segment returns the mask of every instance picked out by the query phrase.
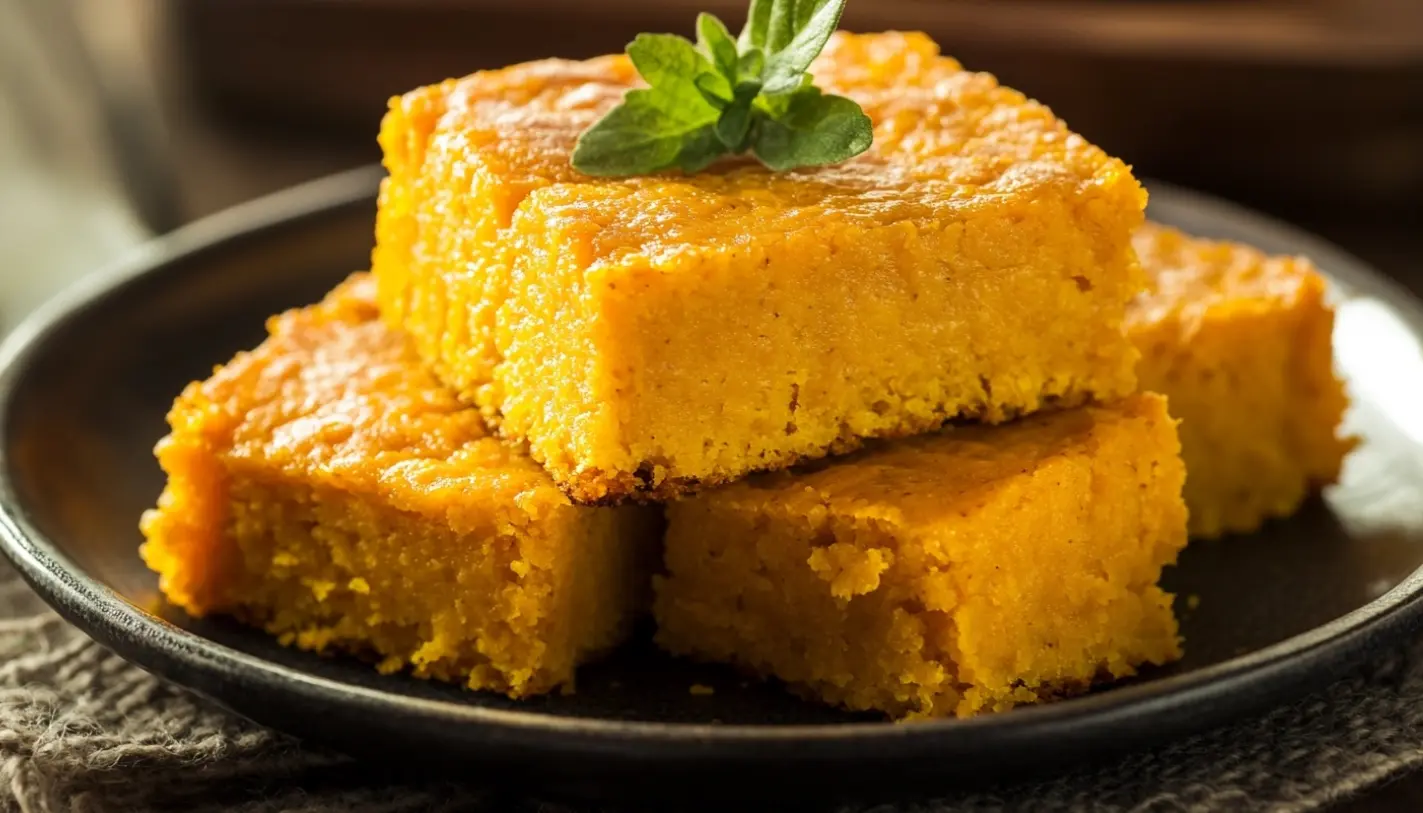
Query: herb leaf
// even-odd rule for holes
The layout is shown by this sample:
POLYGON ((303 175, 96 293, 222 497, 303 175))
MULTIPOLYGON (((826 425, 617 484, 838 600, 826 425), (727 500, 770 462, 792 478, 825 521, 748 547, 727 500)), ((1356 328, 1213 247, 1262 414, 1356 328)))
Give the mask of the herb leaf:
POLYGON ((737 63, 737 72, 739 81, 755 81, 759 87, 760 78, 764 68, 765 60, 764 53, 758 48, 753 48, 740 54, 737 63))
POLYGON ((787 45, 795 34, 796 8, 799 3, 795 0, 773 0, 772 7, 769 17, 764 47, 767 52, 773 54, 779 51, 787 45))
POLYGON ((846 0, 800 0, 799 4, 791 0, 781 0, 779 6, 797 6, 796 11, 806 13, 803 20, 798 20, 794 36, 781 47, 772 47, 765 67, 763 92, 772 95, 794 91, 800 86, 801 78, 817 55, 821 52, 838 25, 846 0))
POLYGON ((698 15, 697 24, 698 46, 711 60, 720 74, 730 83, 737 82, 738 54, 736 42, 732 39, 728 30, 719 18, 712 14, 704 12, 698 15))
POLYGON ((706 73, 697 77, 694 83, 696 87, 713 106, 720 108, 733 99, 733 89, 727 78, 718 73, 706 73))
POLYGON ((747 20, 738 38, 738 47, 740 51, 745 52, 753 48, 764 50, 773 10, 773 6, 786 0, 751 0, 747 20))
MULTIPOLYGON (((813 15, 817 11, 824 5, 825 0, 798 0, 796 12, 795 23, 795 27, 797 31, 805 28, 813 15)), ((845 4, 841 3, 842 8, 845 4)))
POLYGON ((693 131, 685 137, 676 159, 676 166, 688 175, 699 172, 727 151, 717 135, 715 125, 707 125, 693 131))
POLYGON ((695 81, 698 76, 715 70, 710 62, 691 42, 680 36, 669 34, 653 34, 641 33, 627 46, 626 50, 634 65, 645 81, 653 88, 679 95, 695 88, 695 81))
POLYGON ((753 146, 755 156, 769 167, 778 171, 804 166, 815 166, 841 162, 866 150, 872 141, 872 126, 869 119, 855 102, 847 98, 823 93, 812 85, 797 90, 791 97, 785 113, 776 119, 768 117, 759 124, 753 146))
POLYGON ((716 135, 727 151, 734 153, 744 152, 747 148, 747 140, 753 119, 753 103, 756 93, 754 85, 742 86, 751 90, 739 90, 733 102, 724 109, 716 125, 716 135))
POLYGON ((684 162, 686 152, 695 151, 700 129, 710 130, 718 118, 718 111, 704 100, 698 92, 688 96, 678 96, 656 88, 629 91, 622 103, 582 134, 572 156, 573 166, 585 174, 600 176, 622 176, 652 173, 684 162))
POLYGON ((750 152, 769 168, 777 171, 842 162, 870 148, 872 123, 856 103, 848 98, 825 94, 813 86, 808 69, 837 27, 847 0, 751 0, 747 22, 736 41, 718 18, 705 12, 697 18, 697 43, 671 34, 640 34, 626 47, 629 57, 650 88, 630 90, 622 102, 581 135, 571 160, 575 169, 594 176, 622 176, 652 173, 674 168, 690 174, 701 170, 723 155, 750 152))

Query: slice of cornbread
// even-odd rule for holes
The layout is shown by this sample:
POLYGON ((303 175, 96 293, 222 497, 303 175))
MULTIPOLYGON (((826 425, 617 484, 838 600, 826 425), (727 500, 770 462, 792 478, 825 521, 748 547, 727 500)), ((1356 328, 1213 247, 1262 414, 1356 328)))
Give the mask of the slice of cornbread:
POLYGON ((1184 476, 1175 426, 1160 395, 1132 395, 1114 405, 1040 414, 1006 426, 963 428, 877 446, 806 472, 765 474, 669 505, 665 575, 655 580, 659 643, 674 653, 732 663, 787 682, 829 702, 857 710, 878 709, 897 717, 966 716, 1083 692, 1095 681, 1131 675, 1140 664, 1163 664, 1181 655, 1170 596, 1156 586, 1164 565, 1173 562, 1186 540, 1186 512, 1180 495, 1184 476))
POLYGON ((166 597, 194 614, 234 613, 303 649, 373 652, 385 671, 408 666, 418 674, 521 697, 571 683, 578 663, 620 642, 645 594, 659 521, 648 509, 575 507, 533 460, 488 435, 478 411, 460 404, 421 368, 404 338, 378 321, 371 279, 358 275, 318 305, 273 318, 268 340, 183 392, 168 417, 173 430, 157 450, 169 480, 157 508, 143 517, 144 559, 159 574, 166 597))
POLYGON ((947 58, 923 34, 836 35, 812 69, 820 87, 856 98, 875 123, 873 148, 842 165, 775 174, 750 161, 727 161, 698 174, 598 180, 575 173, 568 160, 577 136, 638 81, 626 57, 524 64, 420 89, 393 100, 379 135, 389 176, 381 188, 374 262, 384 316, 413 335, 419 353, 445 382, 496 419, 580 502, 672 494, 851 448, 859 438, 919 434, 957 416, 996 422, 1052 404, 1065 406, 1133 391, 1136 353, 1120 332, 1127 303, 1144 284, 1129 245, 1146 197, 1126 166, 1071 132, 1046 108, 947 58))
POLYGON ((1148 223, 1136 234, 1135 243, 1151 287, 1129 310, 1128 331, 1143 355, 1139 370, 1142 387, 1165 394, 1180 425, 1182 452, 1188 473, 1185 489, 1192 535, 1206 537, 1256 530, 1268 517, 1290 515, 1313 489, 1334 482, 1352 442, 1338 433, 1348 396, 1333 369, 1332 344, 1333 311, 1326 299, 1326 283, 1306 259, 1270 256, 1244 245, 1191 238, 1167 227, 1148 223))

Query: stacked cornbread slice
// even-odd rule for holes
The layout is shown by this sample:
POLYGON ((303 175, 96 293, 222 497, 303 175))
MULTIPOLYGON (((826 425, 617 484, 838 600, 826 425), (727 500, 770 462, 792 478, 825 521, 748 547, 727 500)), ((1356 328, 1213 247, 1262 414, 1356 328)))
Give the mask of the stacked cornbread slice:
POLYGON ((1333 370, 1332 347, 1333 312, 1327 301, 1325 282, 1307 259, 1269 256, 1248 246, 1191 238, 1169 228, 1149 223, 1135 234, 1135 245, 1148 276, 1148 290, 1130 307, 1127 332, 1142 352, 1141 387, 1168 395, 1172 414, 1181 420, 1182 453, 1191 474, 1185 488, 1192 536, 1208 537, 1256 530, 1267 518, 1290 515, 1312 491, 1334 482, 1352 442, 1338 433, 1348 399, 1333 370))
POLYGON ((752 164, 722 166, 700 174, 604 179, 581 176, 568 163, 577 137, 633 85, 637 76, 625 57, 521 65, 415 91, 393 104, 380 133, 390 175, 382 189, 373 267, 388 323, 407 332, 441 379, 496 420, 502 435, 522 441, 570 496, 584 503, 646 496, 660 499, 850 448, 862 439, 929 432, 953 417, 999 422, 1049 406, 1065 407, 1133 392, 1136 354, 1121 329, 1128 303, 1143 285, 1130 245, 1146 196, 1125 165, 1073 134, 1044 107, 945 57, 921 34, 836 37, 811 69, 818 85, 857 100, 876 125, 870 153, 838 166, 779 173, 752 164))
POLYGON ((371 279, 358 275, 316 305, 272 318, 267 341, 183 392, 169 415, 172 431, 157 453, 170 480, 157 509, 144 518, 145 560, 162 575, 165 596, 192 613, 232 612, 303 648, 368 650, 388 672, 409 666, 415 673, 519 696, 547 691, 572 680, 577 663, 619 644, 648 595, 646 574, 656 550, 659 519, 651 508, 574 506, 529 457, 492 436, 476 411, 464 407, 423 368, 406 338, 379 323, 371 279))
POLYGON ((1332 479, 1347 445, 1334 438, 1344 397, 1329 368, 1329 316, 1310 268, 1247 255, 1270 281, 1254 287, 1212 270, 1249 250, 1201 247, 1143 224, 1144 192, 1125 165, 1071 132, 1045 108, 943 56, 922 34, 836 35, 810 70, 818 86, 858 101, 875 128, 871 150, 843 164, 778 173, 748 161, 725 160, 703 172, 610 179, 579 175, 568 162, 578 136, 638 82, 626 57, 529 63, 417 90, 393 102, 380 132, 389 174, 381 189, 372 277, 356 276, 321 304, 274 318, 269 339, 178 399, 160 455, 170 485, 144 521, 145 555, 172 600, 194 612, 236 613, 301 647, 371 652, 382 665, 518 696, 571 685, 576 665, 618 644, 653 587, 659 644, 680 655, 735 664, 839 705, 903 716, 969 715, 1059 697, 1180 657, 1178 627, 1159 578, 1187 541, 1186 493, 1205 533, 1248 528, 1332 479), (1228 461, 1261 459, 1273 465, 1258 494, 1228 461), (1192 489, 1193 472, 1218 466, 1234 479, 1192 489), (1234 389, 1211 384, 1207 370, 1244 379, 1234 389), (1218 348, 1239 335, 1259 336, 1228 354, 1218 348), (1252 398, 1248 416, 1217 398, 1252 398), (1277 367, 1268 383, 1249 371, 1277 367), (1312 407, 1282 416, 1301 397, 1312 407))
POLYGON ((659 642, 674 652, 734 662, 804 687, 830 702, 899 715, 967 715, 1084 691, 1097 679, 1128 676, 1142 663, 1163 664, 1181 655, 1170 597, 1155 585, 1186 541, 1181 464, 1175 425, 1159 395, 1134 395, 1113 404, 1037 415, 1000 427, 971 427, 895 442, 804 473, 764 475, 670 506, 665 575, 658 579, 659 642))

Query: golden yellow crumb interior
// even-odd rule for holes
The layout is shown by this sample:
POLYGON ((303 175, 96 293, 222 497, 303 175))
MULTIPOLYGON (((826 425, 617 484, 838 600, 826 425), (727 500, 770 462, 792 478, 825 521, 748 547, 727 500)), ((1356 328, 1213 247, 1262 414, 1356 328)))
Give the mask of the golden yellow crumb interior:
POLYGON ((1095 681, 1133 675, 1141 664, 1163 664, 1181 656, 1171 599, 1156 583, 1186 542, 1186 513, 1180 494, 1184 474, 1175 426, 1161 396, 1131 396, 1118 404, 1044 414, 999 427, 969 427, 877 446, 806 472, 763 475, 669 505, 665 575, 656 579, 658 642, 673 653, 732 663, 782 680, 824 701, 857 710, 879 709, 897 717, 969 715, 1080 693, 1095 681))
POLYGON ((1128 333, 1143 354, 1138 372, 1143 387, 1167 395, 1172 414, 1180 420, 1182 452, 1188 472, 1185 488, 1192 535, 1207 537, 1256 530, 1267 518, 1291 515, 1310 492, 1337 479, 1344 457, 1354 443, 1339 432, 1348 397, 1333 368, 1332 333, 1334 318, 1322 276, 1303 258, 1268 256, 1253 248, 1234 243, 1191 238, 1169 227, 1149 224, 1134 239, 1151 287, 1129 310, 1128 333))
POLYGON ((186 389, 170 412, 171 433, 157 451, 169 481, 157 508, 144 516, 144 560, 159 573, 166 597, 196 615, 217 612, 235 614, 304 649, 371 652, 388 672, 408 667, 416 674, 521 696, 571 684, 577 664, 620 643, 647 593, 648 570, 658 528, 655 510, 574 506, 528 456, 490 436, 476 411, 461 404, 422 369, 405 339, 377 320, 372 280, 362 274, 333 292, 323 304, 274 317, 267 341, 186 389))

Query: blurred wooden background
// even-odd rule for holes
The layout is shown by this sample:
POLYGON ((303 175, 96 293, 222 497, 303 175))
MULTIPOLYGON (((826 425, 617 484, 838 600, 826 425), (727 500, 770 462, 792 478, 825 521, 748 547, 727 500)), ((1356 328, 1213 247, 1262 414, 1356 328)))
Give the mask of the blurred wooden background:
MULTIPOLYGON (((1386 207, 1416 200, 1423 189, 1423 3, 1416 0, 1094 0, 858 0, 848 5, 844 26, 854 30, 923 29, 971 68, 987 70, 1054 107, 1074 128, 1150 173, 1203 181, 1241 197, 1267 185, 1273 196, 1386 207)), ((735 27, 744 13, 745 0, 177 0, 172 6, 198 89, 224 106, 367 134, 388 96, 423 83, 483 68, 547 56, 579 57, 618 50, 640 30, 689 32, 698 9, 716 10, 735 27)))
MULTIPOLYGON (((986 70, 1048 104, 1080 132, 1132 163, 1140 173, 1221 194, 1316 229, 1402 275, 1412 275, 1423 236, 1423 0, 851 0, 844 25, 854 30, 923 29, 972 69, 986 70)), ((294 180, 378 157, 373 138, 387 98, 416 85, 512 62, 548 56, 578 57, 618 50, 639 30, 688 32, 697 10, 714 10, 735 28, 744 14, 745 0, 79 0, 100 36, 143 44, 114 70, 142 71, 159 92, 185 214, 200 213, 294 180)))

